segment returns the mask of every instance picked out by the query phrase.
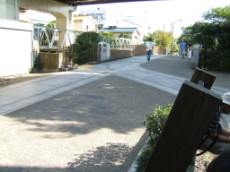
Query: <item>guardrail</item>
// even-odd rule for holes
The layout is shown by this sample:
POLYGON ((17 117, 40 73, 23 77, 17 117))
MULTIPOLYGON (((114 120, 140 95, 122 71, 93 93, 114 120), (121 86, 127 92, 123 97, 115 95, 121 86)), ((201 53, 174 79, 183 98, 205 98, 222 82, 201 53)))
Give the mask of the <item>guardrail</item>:
POLYGON ((67 47, 75 42, 76 37, 81 33, 76 31, 70 30, 60 29, 56 28, 52 28, 41 26, 34 26, 33 37, 33 45, 34 50, 38 50, 38 52, 43 51, 62 51, 67 47))

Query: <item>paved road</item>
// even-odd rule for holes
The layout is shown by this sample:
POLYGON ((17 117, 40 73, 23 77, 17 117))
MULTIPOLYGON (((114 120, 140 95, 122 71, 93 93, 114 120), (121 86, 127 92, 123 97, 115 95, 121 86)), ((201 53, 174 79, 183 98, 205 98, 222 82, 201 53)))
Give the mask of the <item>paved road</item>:
MULTIPOLYGON (((56 172, 61 171, 86 171, 115 172, 113 171, 126 172, 127 171, 146 140, 145 128, 142 123, 146 114, 150 112, 156 104, 163 105, 174 102, 176 96, 181 85, 185 79, 190 79, 194 71, 190 67, 190 61, 181 59, 175 56, 155 56, 153 60, 146 63, 146 56, 139 56, 100 64, 86 68, 81 68, 75 71, 60 73, 54 73, 44 77, 11 85, 0 89, 0 114, 1 112, 0 141, 1 145, 0 150, 0 171, 52 171, 56 172)), ((220 93, 228 91, 229 86, 219 80, 213 89, 220 93)), ((228 74, 224 75, 220 74, 217 75, 221 77, 229 76, 228 74)))

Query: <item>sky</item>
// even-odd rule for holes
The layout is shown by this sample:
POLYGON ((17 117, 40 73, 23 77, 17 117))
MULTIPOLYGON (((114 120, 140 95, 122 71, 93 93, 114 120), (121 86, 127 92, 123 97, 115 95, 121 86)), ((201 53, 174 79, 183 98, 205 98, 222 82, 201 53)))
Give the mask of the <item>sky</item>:
POLYGON ((181 27, 185 27, 193 24, 197 21, 201 21, 203 13, 208 11, 213 8, 219 7, 223 7, 229 5, 230 5, 230 0, 165 0, 163 1, 155 1, 137 2, 121 3, 107 4, 103 4, 80 6, 77 7, 77 12, 80 11, 87 10, 106 9, 111 14, 117 15, 132 16, 134 17, 145 25, 153 30, 162 29, 160 30, 170 31, 172 24, 174 28, 174 36, 178 37, 181 33, 181 27))
MULTIPOLYGON (((218 7, 222 7, 230 5, 230 0, 162 0, 160 1, 151 1, 133 2, 123 3, 101 4, 93 5, 77 6, 76 15, 79 11, 90 10, 96 10, 99 8, 102 10, 107 10, 108 15, 107 19, 111 22, 107 25, 116 25, 117 16, 133 16, 141 24, 146 28, 152 28, 148 31, 153 31, 158 30, 171 31, 173 25, 173 31, 174 37, 178 37, 181 33, 181 28, 194 24, 197 21, 202 21, 202 14, 214 8, 218 7)), ((37 19, 54 20, 55 18, 51 15, 47 15, 42 18, 43 14, 38 12, 29 11, 30 18, 37 19)))

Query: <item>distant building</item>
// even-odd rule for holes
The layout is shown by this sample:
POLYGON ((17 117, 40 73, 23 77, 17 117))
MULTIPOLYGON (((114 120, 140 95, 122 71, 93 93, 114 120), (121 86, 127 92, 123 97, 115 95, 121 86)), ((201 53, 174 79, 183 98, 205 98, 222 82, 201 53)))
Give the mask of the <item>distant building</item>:
POLYGON ((106 10, 101 10, 99 7, 97 10, 93 10, 81 11, 80 10, 79 15, 89 15, 97 22, 98 26, 98 30, 100 30, 104 28, 106 23, 106 17, 107 15, 106 10))
POLYGON ((93 19, 97 21, 98 25, 98 29, 99 31, 105 28, 106 27, 110 27, 108 26, 114 25, 118 27, 141 27, 141 25, 131 16, 124 16, 120 14, 115 14, 105 11, 107 10, 102 10, 99 8, 96 10, 91 10, 81 11, 80 10, 79 15, 89 15, 94 18, 93 19))
POLYGON ((89 15, 85 16, 79 15, 81 16, 74 16, 73 19, 73 29, 75 30, 84 32, 93 31, 97 32, 98 30, 98 25, 97 21, 96 21, 90 16, 89 15))

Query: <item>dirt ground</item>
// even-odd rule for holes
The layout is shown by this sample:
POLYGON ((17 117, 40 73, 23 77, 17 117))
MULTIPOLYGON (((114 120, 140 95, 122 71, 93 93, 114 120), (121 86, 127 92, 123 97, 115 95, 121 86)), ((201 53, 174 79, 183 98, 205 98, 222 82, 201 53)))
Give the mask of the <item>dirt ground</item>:
POLYGON ((196 156, 195 168, 195 172, 202 172, 206 171, 206 169, 210 163, 217 155, 212 154, 212 153, 207 152, 202 155, 197 157, 196 156))

